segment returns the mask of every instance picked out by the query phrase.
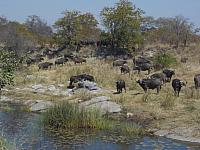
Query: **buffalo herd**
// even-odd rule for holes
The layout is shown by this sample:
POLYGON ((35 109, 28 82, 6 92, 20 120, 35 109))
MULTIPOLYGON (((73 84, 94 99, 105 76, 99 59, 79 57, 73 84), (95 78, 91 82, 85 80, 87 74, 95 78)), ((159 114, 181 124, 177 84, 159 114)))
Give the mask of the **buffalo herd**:
MULTIPOLYGON (((174 91, 175 96, 179 96, 180 91, 183 86, 186 86, 187 82, 185 82, 179 79, 174 79, 172 80, 172 76, 175 75, 175 71, 170 69, 164 69, 162 72, 158 73, 151 74, 151 75, 145 78, 137 80, 136 83, 138 83, 141 88, 143 89, 145 93, 150 89, 156 89, 158 95, 160 93, 161 87, 167 83, 172 81, 172 87, 174 91)), ((49 55, 57 55, 57 52, 52 51, 47 49, 45 49, 42 54, 38 54, 34 56, 30 57, 26 60, 27 66, 30 66, 31 64, 38 63, 38 70, 43 69, 51 69, 52 66, 55 65, 55 67, 59 65, 63 65, 70 60, 74 62, 74 64, 79 64, 86 63, 86 59, 79 57, 75 56, 72 54, 66 54, 61 57, 56 59, 54 62, 54 64, 48 61, 44 62, 44 56, 48 56, 48 58, 52 57, 49 55)), ((132 61, 133 61, 133 66, 132 70, 134 71, 134 70, 138 72, 138 74, 142 71, 147 71, 148 75, 149 75, 155 66, 154 66, 152 62, 143 56, 139 56, 136 60, 135 56, 132 61)), ((112 66, 115 67, 120 67, 121 74, 129 74, 130 77, 131 68, 126 64, 128 64, 127 60, 122 59, 118 59, 113 61, 112 66)), ((91 75, 85 74, 81 74, 76 76, 71 76, 70 79, 69 87, 73 87, 73 83, 84 80, 93 81, 94 81, 94 77, 91 75)), ((116 83, 116 88, 118 93, 122 93, 122 88, 126 92, 125 80, 117 80, 116 83)), ((198 74, 194 76, 195 89, 196 88, 197 90, 200 86, 200 74, 198 74)), ((184 63, 189 59, 185 57, 180 59, 183 64, 184 63)), ((84 42, 80 43, 83 44, 84 42)))

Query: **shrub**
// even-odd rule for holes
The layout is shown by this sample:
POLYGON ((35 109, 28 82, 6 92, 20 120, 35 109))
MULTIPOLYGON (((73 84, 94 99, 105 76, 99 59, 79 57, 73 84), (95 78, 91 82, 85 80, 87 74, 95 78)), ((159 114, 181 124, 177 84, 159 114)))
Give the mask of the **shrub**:
POLYGON ((160 53, 155 56, 154 59, 154 63, 155 69, 159 69, 171 67, 172 65, 177 64, 177 61, 175 57, 174 57, 170 54, 163 52, 165 53, 160 53))

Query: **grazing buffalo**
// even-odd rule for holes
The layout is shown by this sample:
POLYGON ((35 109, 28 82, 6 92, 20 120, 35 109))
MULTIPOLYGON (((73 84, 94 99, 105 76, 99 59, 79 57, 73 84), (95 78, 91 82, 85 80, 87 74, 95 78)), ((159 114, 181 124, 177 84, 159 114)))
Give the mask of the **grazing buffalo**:
POLYGON ((181 59, 181 63, 186 63, 188 60, 188 58, 186 57, 182 57, 181 59))
POLYGON ((116 83, 117 92, 120 93, 122 93, 122 89, 124 88, 126 94, 126 90, 125 81, 123 80, 117 80, 116 83))
POLYGON ((74 64, 81 63, 82 65, 83 62, 86 63, 86 59, 80 58, 76 57, 78 58, 74 58, 74 60, 73 58, 74 64))
POLYGON ((157 94, 158 94, 161 88, 162 83, 161 83, 160 79, 154 78, 156 79, 141 79, 137 81, 136 81, 143 89, 146 94, 147 90, 148 89, 157 89, 157 94))
POLYGON ((140 71, 148 71, 148 74, 150 74, 150 73, 153 68, 152 64, 148 63, 143 63, 145 64, 141 64, 138 66, 136 66, 132 69, 134 70, 138 70, 138 73, 140 73, 140 71))
POLYGON ((194 77, 195 88, 198 89, 200 86, 200 74, 196 74, 194 77))
POLYGON ((41 57, 36 55, 36 56, 31 57, 26 60, 27 66, 30 66, 31 64, 38 63, 44 60, 45 59, 41 57))
POLYGON ((167 79, 166 81, 170 82, 173 75, 175 75, 175 72, 172 70, 166 69, 162 71, 164 72, 163 73, 166 75, 167 79))
POLYGON ((140 57, 137 59, 133 58, 133 64, 136 66, 140 66, 142 64, 149 63, 150 64, 151 63, 150 60, 149 60, 144 57, 140 57))
POLYGON ((124 73, 124 74, 129 73, 130 76, 130 69, 128 65, 124 64, 124 65, 120 67, 121 73, 121 74, 124 73))
POLYGON ((166 75, 163 73, 154 73, 156 74, 152 74, 150 77, 150 79, 156 79, 157 78, 158 80, 159 78, 162 83, 163 84, 167 83, 166 82, 166 75))
POLYGON ((179 96, 180 91, 183 86, 186 86, 186 83, 183 83, 185 82, 179 79, 173 79, 172 84, 172 88, 173 86, 175 96, 179 96))
POLYGON ((128 62, 125 60, 120 59, 118 60, 113 61, 113 67, 118 66, 122 66, 128 62))
POLYGON ((80 81, 85 81, 86 80, 94 82, 92 81, 94 81, 94 77, 90 75, 86 74, 80 74, 82 75, 72 76, 70 78, 70 82, 69 86, 72 86, 72 84, 77 82, 80 81))
POLYGON ((60 65, 66 64, 64 63, 67 62, 69 60, 65 58, 60 58, 56 60, 55 61, 55 66, 60 65))
POLYGON ((42 69, 46 69, 50 68, 51 70, 51 66, 54 64, 49 62, 43 62, 45 63, 41 63, 38 65, 39 69, 38 70, 42 69))

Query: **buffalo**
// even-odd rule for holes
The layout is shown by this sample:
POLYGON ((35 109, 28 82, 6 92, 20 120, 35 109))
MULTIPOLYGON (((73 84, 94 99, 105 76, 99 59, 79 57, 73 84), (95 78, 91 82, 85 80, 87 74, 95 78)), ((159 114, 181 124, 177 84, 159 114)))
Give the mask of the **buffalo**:
POLYGON ((173 86, 175 96, 179 96, 179 94, 181 90, 182 87, 185 86, 186 86, 187 82, 186 83, 183 81, 179 79, 173 79, 172 82, 172 88, 173 86))
POLYGON ((140 57, 137 59, 133 58, 133 62, 134 66, 139 66, 143 64, 148 63, 150 64, 151 63, 150 60, 146 59, 147 58, 140 56, 142 57, 140 57))
POLYGON ((125 81, 123 80, 117 80, 116 83, 117 92, 120 93, 122 93, 122 89, 124 88, 126 94, 126 90, 125 81))
POLYGON ((166 82, 166 74, 162 73, 155 73, 151 75, 150 78, 151 79, 156 79, 154 78, 160 79, 160 80, 162 83, 163 84, 167 83, 166 82))
POLYGON ((138 74, 139 73, 142 71, 148 71, 148 74, 150 74, 150 73, 153 68, 152 64, 148 63, 144 63, 142 64, 138 65, 140 66, 136 66, 132 69, 134 70, 138 70, 138 74))
POLYGON ((128 62, 125 60, 120 59, 118 60, 113 61, 113 67, 118 66, 122 66, 128 62))
POLYGON ((141 79, 137 81, 136 81, 143 89, 145 93, 146 93, 148 89, 157 89, 157 94, 158 94, 161 88, 162 83, 161 83, 160 79, 154 78, 156 79, 141 79))
POLYGON ((66 64, 64 63, 67 62, 69 60, 65 58, 60 58, 56 60, 55 61, 55 66, 60 65, 66 64))
POLYGON ((86 63, 86 59, 76 57, 76 58, 73 59, 74 63, 75 64, 79 63, 82 64, 83 62, 86 63))
POLYGON ((124 64, 124 65, 120 67, 121 74, 124 73, 124 74, 129 73, 130 76, 130 69, 128 65, 124 64))
POLYGON ((196 74, 194 77, 195 88, 198 89, 200 86, 200 74, 196 74))
POLYGON ((45 63, 41 63, 38 65, 39 69, 38 70, 42 69, 46 69, 50 68, 51 70, 51 66, 54 64, 49 62, 43 62, 45 63))
POLYGON ((77 82, 80 81, 85 81, 86 80, 94 82, 92 81, 94 81, 94 77, 90 75, 86 74, 80 74, 82 75, 72 76, 70 78, 70 82, 69 86, 72 86, 72 84, 77 82))
POLYGON ((173 70, 165 69, 164 68, 163 72, 166 76, 168 82, 169 81, 170 82, 173 75, 175 75, 175 72, 173 70))

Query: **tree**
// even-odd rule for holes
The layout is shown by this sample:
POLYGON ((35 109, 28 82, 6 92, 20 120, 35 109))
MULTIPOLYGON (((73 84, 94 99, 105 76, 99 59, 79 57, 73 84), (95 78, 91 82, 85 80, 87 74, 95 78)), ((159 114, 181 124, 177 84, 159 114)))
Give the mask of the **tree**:
POLYGON ((14 74, 14 72, 18 67, 21 61, 18 58, 15 53, 11 51, 5 50, 1 48, 0 51, 0 93, 1 95, 1 90, 4 86, 8 84, 8 85, 13 84, 14 74))
POLYGON ((113 7, 106 7, 101 11, 101 15, 104 27, 111 36, 112 45, 113 49, 115 46, 119 48, 127 48, 129 49, 133 47, 138 44, 142 44, 141 31, 140 33, 141 14, 144 12, 141 10, 136 8, 132 3, 127 0, 121 0, 113 7))
POLYGON ((34 34, 35 34, 35 39, 36 37, 38 41, 42 41, 43 43, 48 42, 50 41, 53 33, 52 28, 44 21, 38 16, 34 15, 30 15, 32 16, 28 16, 28 18, 26 20, 25 25, 30 32, 34 34))
POLYGON ((61 18, 56 21, 54 25, 56 32, 54 37, 59 45, 68 45, 73 47, 77 45, 77 43, 81 40, 96 39, 98 38, 99 30, 97 27, 98 22, 92 14, 88 13, 82 13, 82 14, 78 11, 66 11, 62 14, 64 14, 64 17, 61 18))

